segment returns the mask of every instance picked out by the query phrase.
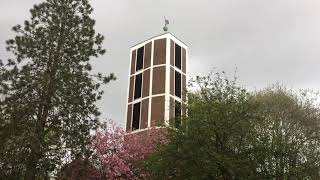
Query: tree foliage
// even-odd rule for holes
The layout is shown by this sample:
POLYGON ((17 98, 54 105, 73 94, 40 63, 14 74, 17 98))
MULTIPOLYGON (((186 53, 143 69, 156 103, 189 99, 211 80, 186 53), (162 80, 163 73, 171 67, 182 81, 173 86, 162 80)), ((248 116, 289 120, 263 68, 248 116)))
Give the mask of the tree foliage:
POLYGON ((308 91, 302 92, 295 92, 278 86, 251 93, 236 84, 236 79, 230 80, 220 73, 203 77, 198 77, 190 82, 197 89, 189 94, 188 115, 183 121, 182 126, 177 129, 169 129, 168 144, 162 147, 148 159, 146 165, 154 179, 201 179, 318 179, 320 170, 319 147, 320 140, 319 135, 320 109, 308 91))
POLYGON ((58 174, 57 179, 60 180, 97 180, 102 179, 100 173, 95 165, 95 164, 92 158, 88 158, 82 159, 84 158, 78 158, 67 164, 63 166, 58 174))
POLYGON ((251 177, 253 168, 248 154, 250 149, 247 143, 251 137, 251 131, 255 115, 252 111, 255 107, 250 103, 248 94, 244 89, 236 86, 235 80, 230 81, 224 78, 219 74, 217 74, 213 80, 211 75, 204 77, 198 77, 191 83, 199 89, 188 96, 188 115, 179 129, 172 129, 169 134, 169 144, 152 157, 147 164, 156 179, 161 179, 165 177, 173 179, 232 179, 242 176, 251 177))
POLYGON ((101 45, 104 38, 101 34, 97 34, 94 29, 95 22, 90 16, 93 10, 87 0, 47 0, 31 8, 31 19, 25 21, 23 25, 14 26, 13 31, 17 34, 14 39, 7 40, 7 50, 13 54, 15 58, 9 59, 6 63, 0 62, 0 139, 2 146, 0 150, 0 166, 1 176, 23 176, 27 179, 41 178, 60 167, 67 158, 72 160, 77 156, 82 156, 90 153, 87 148, 91 138, 89 130, 96 129, 99 125, 98 117, 100 113, 94 103, 101 98, 102 92, 99 88, 102 83, 106 83, 114 79, 114 75, 104 76, 100 73, 92 74, 89 60, 93 57, 98 57, 106 52, 101 45))
POLYGON ((277 85, 268 88, 254 94, 254 98, 258 105, 258 113, 261 117, 261 121, 255 124, 255 138, 251 144, 255 152, 252 158, 256 164, 257 173, 261 177, 271 179, 271 178, 282 179, 320 179, 320 108, 316 101, 318 96, 310 91, 305 91, 295 92, 282 86, 277 85))
POLYGON ((136 133, 131 133, 127 134, 122 128, 113 124, 109 130, 104 132, 98 132, 95 139, 93 144, 96 153, 99 166, 98 167, 102 179, 145 179, 149 176, 142 165, 142 161, 146 159, 149 155, 156 151, 158 145, 166 143, 166 134, 164 129, 158 129, 152 128, 145 131, 140 132, 136 133))
POLYGON ((78 159, 65 166, 59 174, 58 179, 64 180, 87 179, 94 179, 98 180, 109 179, 148 179, 149 175, 143 165, 143 161, 147 159, 150 155, 155 152, 160 144, 166 143, 166 130, 161 128, 160 129, 152 128, 144 131, 132 133, 127 133, 120 127, 111 121, 107 129, 98 131, 92 144, 94 155, 88 159, 78 159))

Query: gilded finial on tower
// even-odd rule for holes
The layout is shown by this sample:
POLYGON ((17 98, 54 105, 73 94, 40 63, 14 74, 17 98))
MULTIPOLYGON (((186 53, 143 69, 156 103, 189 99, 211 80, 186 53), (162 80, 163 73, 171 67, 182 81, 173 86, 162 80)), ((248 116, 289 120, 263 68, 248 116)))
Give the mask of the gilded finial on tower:
POLYGON ((168 30, 168 26, 167 25, 169 24, 169 20, 164 17, 165 23, 165 27, 164 25, 163 29, 166 33, 168 30))

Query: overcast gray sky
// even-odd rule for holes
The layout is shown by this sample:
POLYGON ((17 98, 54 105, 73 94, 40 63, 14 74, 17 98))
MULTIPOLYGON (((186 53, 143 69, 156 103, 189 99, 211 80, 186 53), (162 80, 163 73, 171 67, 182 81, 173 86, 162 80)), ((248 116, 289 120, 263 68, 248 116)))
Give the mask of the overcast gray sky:
MULTIPOLYGON (((320 73, 319 69, 320 61, 320 1, 316 0, 156 0, 90 0, 95 10, 93 16, 97 21, 96 30, 107 37, 104 43, 107 51, 105 56, 93 61, 95 70, 106 73, 114 72, 118 79, 105 87, 105 94, 102 101, 98 103, 104 116, 112 119, 124 125, 129 63, 129 47, 153 36, 162 33, 163 15, 170 20, 169 31, 186 43, 189 47, 189 69, 190 75, 207 74, 213 67, 232 73, 237 66, 239 78, 242 84, 250 88, 261 88, 276 82, 282 83, 296 89, 303 88, 311 88, 320 91, 320 73)), ((16 24, 21 23, 30 17, 29 10, 33 4, 42 0, 0 0, 0 59, 7 58, 4 41, 15 36, 11 31, 11 27, 16 24)))

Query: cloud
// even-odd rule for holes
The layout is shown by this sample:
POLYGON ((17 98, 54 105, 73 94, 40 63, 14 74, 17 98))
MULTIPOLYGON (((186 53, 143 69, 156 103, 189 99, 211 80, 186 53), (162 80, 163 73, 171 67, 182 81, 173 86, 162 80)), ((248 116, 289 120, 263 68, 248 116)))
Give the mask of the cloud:
MULTIPOLYGON (((318 69, 320 56, 320 26, 318 22, 320 18, 320 1, 310 0, 270 0, 266 1, 246 0, 199 0, 195 1, 175 0, 163 0, 159 1, 153 0, 92 0, 91 2, 95 10, 93 16, 97 20, 96 30, 106 36, 105 45, 107 54, 93 62, 95 70, 106 73, 114 72, 119 79, 103 88, 106 92, 102 100, 98 104, 102 111, 104 116, 124 124, 125 107, 127 92, 129 61, 129 47, 162 32, 163 16, 167 17, 170 21, 169 30, 189 46, 189 70, 192 75, 208 73, 214 67, 225 70, 231 74, 237 66, 239 79, 250 87, 260 88, 276 82, 283 83, 295 88, 320 88, 320 73, 318 69)), ((37 0, 2 0, 0 10, 0 58, 6 57, 3 41, 14 36, 10 31, 12 25, 22 22, 29 17, 28 11, 37 0)))

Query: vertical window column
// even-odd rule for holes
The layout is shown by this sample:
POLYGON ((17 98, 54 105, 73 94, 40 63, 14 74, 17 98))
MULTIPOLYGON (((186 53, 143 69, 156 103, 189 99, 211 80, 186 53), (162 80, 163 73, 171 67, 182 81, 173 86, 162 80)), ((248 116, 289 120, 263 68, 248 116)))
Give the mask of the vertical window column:
POLYGON ((144 52, 144 46, 142 46, 142 47, 138 49, 137 54, 136 67, 136 71, 138 71, 142 69, 143 69, 144 52))
POLYGON ((140 114, 141 102, 134 104, 133 109, 132 124, 132 130, 136 130, 140 128, 140 114))
POLYGON ((142 73, 141 73, 135 76, 135 86, 134 95, 134 99, 141 98, 142 86, 142 73))
POLYGON ((179 72, 175 71, 175 96, 179 97, 180 99, 181 97, 181 74, 179 72))
POLYGON ((179 45, 175 44, 175 66, 180 69, 181 69, 181 47, 179 45))

